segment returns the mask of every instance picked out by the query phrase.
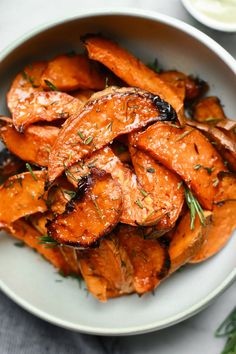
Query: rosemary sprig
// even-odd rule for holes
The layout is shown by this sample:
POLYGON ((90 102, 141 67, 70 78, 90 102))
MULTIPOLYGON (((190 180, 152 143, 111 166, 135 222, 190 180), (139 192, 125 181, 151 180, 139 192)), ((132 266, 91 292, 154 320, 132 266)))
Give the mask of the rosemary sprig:
POLYGON ((220 354, 232 354, 236 353, 236 306, 233 310, 225 320, 218 328, 215 333, 216 338, 217 337, 227 337, 227 341, 223 350, 220 354))
POLYGON ((193 194, 192 193, 189 188, 185 187, 185 197, 188 207, 190 211, 190 218, 191 222, 190 225, 190 229, 193 230, 194 228, 194 226, 196 215, 197 214, 199 218, 202 225, 205 226, 205 218, 203 210, 200 204, 193 194))
POLYGON ((54 247, 59 245, 59 243, 50 236, 46 234, 47 235, 40 236, 39 239, 40 240, 39 244, 47 245, 49 247, 54 247))
POLYGON ((58 91, 57 87, 48 80, 45 79, 44 81, 46 85, 50 88, 50 90, 54 91, 58 91))
POLYGON ((32 77, 24 70, 22 73, 23 78, 30 83, 33 88, 36 88, 40 86, 35 85, 33 77, 32 77))
POLYGON ((74 198, 76 196, 76 192, 71 190, 63 190, 64 193, 68 195, 72 198, 74 198))
POLYGON ((155 169, 151 167, 149 168, 147 168, 146 171, 150 173, 155 173, 155 169))
POLYGON ((143 209, 143 206, 140 200, 138 199, 134 202, 142 209, 143 209))
POLYGON ((188 130, 184 132, 180 135, 178 137, 175 141, 176 142, 180 141, 182 139, 186 136, 190 134, 193 130, 194 129, 189 129, 191 130, 188 130))
POLYGON ((35 181, 37 181, 37 178, 34 173, 30 164, 28 163, 26 163, 26 167, 28 171, 29 171, 35 181))
POLYGON ((159 66, 158 64, 158 60, 156 57, 153 62, 154 63, 148 63, 147 66, 154 71, 158 73, 160 73, 160 71, 161 71, 159 66))

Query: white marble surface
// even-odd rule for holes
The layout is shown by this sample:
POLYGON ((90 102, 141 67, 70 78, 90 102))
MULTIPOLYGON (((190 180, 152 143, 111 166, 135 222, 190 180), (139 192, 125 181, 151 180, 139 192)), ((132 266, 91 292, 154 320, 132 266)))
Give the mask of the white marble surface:
MULTIPOLYGON (((9 44, 18 37, 34 27, 42 23, 55 18, 72 14, 80 11, 97 8, 116 7, 131 7, 142 8, 161 12, 183 20, 199 28, 211 36, 236 57, 236 34, 225 34, 208 29, 195 21, 184 9, 181 4, 180 0, 121 0, 117 1, 111 0, 88 0, 84 1, 80 0, 0 0, 0 50, 9 44)), ((222 295, 209 307, 201 313, 186 321, 171 328, 150 334, 138 336, 119 338, 119 347, 122 348, 121 352, 128 354, 152 354, 156 353, 161 354, 219 354, 225 341, 214 338, 214 332, 216 328, 236 304, 235 294, 236 290, 236 284, 235 284, 222 295)))

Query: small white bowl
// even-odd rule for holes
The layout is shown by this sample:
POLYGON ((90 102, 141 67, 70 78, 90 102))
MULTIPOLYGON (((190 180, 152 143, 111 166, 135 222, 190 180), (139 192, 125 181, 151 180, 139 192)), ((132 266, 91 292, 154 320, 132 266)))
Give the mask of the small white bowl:
POLYGON ((219 31, 228 32, 236 32, 236 5, 235 8, 235 22, 231 23, 226 22, 215 19, 209 16, 205 13, 201 12, 197 6, 197 4, 191 0, 181 0, 183 5, 190 14, 197 20, 206 26, 219 31))

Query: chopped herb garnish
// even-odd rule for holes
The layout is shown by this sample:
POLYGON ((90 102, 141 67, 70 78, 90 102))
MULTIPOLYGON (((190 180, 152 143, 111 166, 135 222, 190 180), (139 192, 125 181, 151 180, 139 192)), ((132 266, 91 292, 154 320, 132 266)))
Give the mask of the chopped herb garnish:
POLYGON ((178 129, 182 129, 186 126, 179 125, 172 123, 169 125, 178 129))
POLYGON ((183 181, 180 181, 177 186, 177 190, 179 190, 183 184, 183 181))
POLYGON ((88 137, 84 142, 84 144, 88 145, 92 142, 93 138, 94 137, 88 137))
POLYGON ((47 235, 44 235, 40 237, 39 238, 40 241, 39 244, 44 244, 49 246, 52 247, 58 246, 60 244, 57 241, 50 236, 46 234, 47 235))
POLYGON ((102 214, 100 207, 99 208, 98 204, 96 200, 96 198, 97 197, 93 196, 91 198, 97 212, 100 218, 103 220, 104 216, 102 214))
POLYGON ((140 200, 138 199, 134 202, 142 209, 143 209, 143 206, 140 200))
POLYGON ((113 121, 111 121, 106 127, 106 129, 112 131, 112 129, 113 121))
POLYGON ((155 169, 150 167, 151 168, 147 168, 146 171, 150 173, 155 173, 155 169))
POLYGON ((194 228, 194 224, 196 216, 196 214, 197 214, 200 220, 201 224, 205 226, 205 218, 203 210, 200 204, 193 194, 192 193, 189 188, 185 187, 185 198, 190 211, 190 221, 191 219, 190 225, 190 229, 193 230, 194 228))
POLYGON ((85 138, 82 132, 80 131, 77 132, 77 133, 82 140, 86 139, 85 138))
POLYGON ((40 86, 35 85, 34 82, 33 77, 29 76, 27 72, 25 71, 23 71, 22 74, 23 78, 31 84, 33 88, 36 88, 40 86))
POLYGON ((48 80, 45 79, 44 81, 46 85, 50 88, 50 90, 54 91, 58 91, 57 87, 48 80))
POLYGON ((108 88, 109 87, 108 80, 109 82, 109 78, 107 76, 105 79, 105 88, 108 88))
POLYGON ((158 73, 160 73, 160 68, 158 64, 158 60, 156 57, 153 62, 154 63, 148 63, 147 66, 154 71, 158 73))
POLYGON ((25 247, 25 246, 24 242, 18 241, 20 242, 16 242, 15 241, 14 246, 21 248, 25 247))
POLYGON ((65 169, 65 173, 67 177, 68 176, 72 178, 75 182, 78 182, 78 180, 74 175, 69 169, 65 169))
POLYGON ((196 170, 200 169, 202 166, 201 164, 196 164, 193 168, 196 170))
POLYGON ((26 167, 27 169, 30 173, 35 181, 37 181, 37 178, 34 173, 32 169, 30 164, 28 163, 26 163, 26 167))
POLYGON ((144 197, 148 196, 148 194, 145 190, 141 189, 140 188, 140 192, 144 195, 144 197))
POLYGON ((208 117, 210 118, 206 118, 205 121, 206 122, 216 123, 223 120, 221 119, 223 118, 218 118, 208 117))
POLYGON ((214 167, 210 168, 211 167, 202 166, 201 164, 197 164, 193 167, 195 170, 199 170, 201 168, 205 169, 208 173, 210 176, 211 174, 214 170, 215 168, 214 167))
POLYGON ((63 190, 64 193, 68 195, 72 198, 74 198, 76 196, 76 192, 75 191, 67 190, 63 190))
POLYGON ((217 186, 219 183, 219 179, 216 177, 213 181, 213 186, 216 187, 217 187, 217 186))
POLYGON ((186 131, 179 136, 175 141, 176 142, 180 141, 182 139, 186 136, 190 134, 193 130, 194 129, 189 129, 191 130, 186 131))
POLYGON ((236 306, 233 310, 225 320, 219 327, 216 331, 215 334, 216 337, 227 337, 227 341, 223 350, 220 354, 232 354, 236 353, 236 306))

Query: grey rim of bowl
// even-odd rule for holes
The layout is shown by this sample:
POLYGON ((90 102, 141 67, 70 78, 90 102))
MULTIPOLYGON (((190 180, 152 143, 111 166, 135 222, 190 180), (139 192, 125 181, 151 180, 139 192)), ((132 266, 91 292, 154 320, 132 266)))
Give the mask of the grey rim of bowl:
MULTIPOLYGON (((144 18, 160 22, 176 28, 186 33, 190 36, 195 38, 213 51, 223 62, 227 64, 236 76, 236 61, 227 51, 211 38, 195 28, 179 20, 166 15, 160 14, 152 11, 136 9, 116 8, 106 9, 108 8, 94 11, 79 12, 78 14, 57 19, 46 23, 37 27, 13 42, 0 53, 0 63, 4 59, 17 47, 27 40, 40 33, 57 25, 69 22, 73 20, 99 16, 105 16, 116 15, 137 17, 144 18)), ((209 304, 219 295, 231 285, 236 278, 236 266, 221 284, 204 298, 196 304, 181 312, 177 315, 169 317, 165 320, 154 322, 148 325, 131 327, 119 329, 104 328, 84 326, 72 324, 67 321, 61 320, 54 316, 48 315, 47 313, 36 308, 21 298, 20 298, 0 280, 0 288, 6 295, 23 308, 40 318, 64 328, 85 333, 100 335, 132 335, 150 332, 171 326, 180 322, 192 316, 202 310, 209 304)))

